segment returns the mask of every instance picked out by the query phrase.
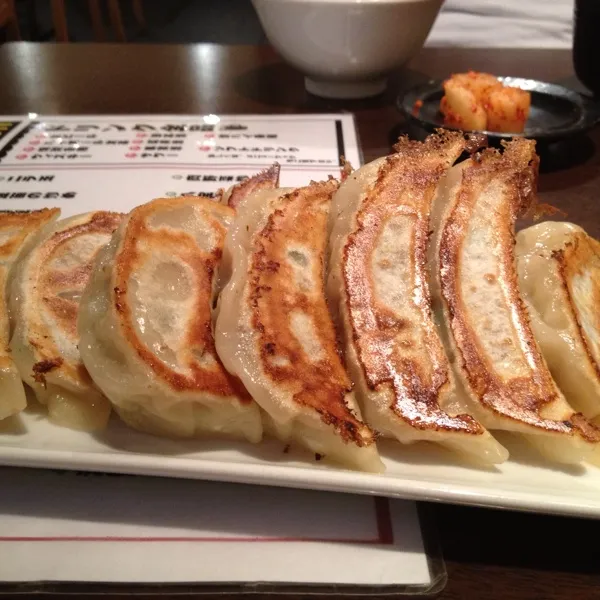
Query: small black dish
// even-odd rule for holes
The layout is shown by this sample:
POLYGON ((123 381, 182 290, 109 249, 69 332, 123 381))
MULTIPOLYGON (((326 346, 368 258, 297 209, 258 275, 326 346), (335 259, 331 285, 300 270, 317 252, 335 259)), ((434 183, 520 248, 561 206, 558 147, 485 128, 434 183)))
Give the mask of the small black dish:
MULTIPOLYGON (((503 133, 487 131, 473 132, 486 134, 491 141, 522 136, 546 143, 558 141, 576 134, 584 133, 600 122, 600 103, 560 85, 533 80, 513 77, 499 77, 498 79, 507 86, 515 87, 531 92, 531 104, 530 113, 523 133, 503 133)), ((410 121, 429 131, 442 127, 454 129, 443 124, 443 116, 438 109, 444 92, 441 81, 433 80, 411 89, 402 98, 398 98, 398 107, 410 121)))

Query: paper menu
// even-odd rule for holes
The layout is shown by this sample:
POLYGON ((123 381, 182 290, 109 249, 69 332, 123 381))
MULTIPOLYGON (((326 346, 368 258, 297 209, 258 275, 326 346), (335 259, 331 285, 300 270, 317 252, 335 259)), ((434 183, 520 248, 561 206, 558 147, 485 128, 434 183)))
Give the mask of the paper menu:
POLYGON ((174 197, 185 194, 210 195, 220 188, 227 187, 278 161, 281 166, 281 186, 298 186, 340 174, 342 155, 355 166, 361 163, 352 115, 217 115, 183 116, 155 115, 45 117, 31 114, 27 117, 0 116, 0 207, 31 209, 58 205, 66 216, 100 208, 123 212, 155 197, 174 197))
POLYGON ((0 481, 0 581, 212 582, 290 582, 302 584, 428 585, 431 579, 414 503, 363 496, 230 484, 119 475, 1 468, 0 481))
MULTIPOLYGON (((428 585, 431 580, 415 504, 369 497, 240 485, 117 475, 14 469, 0 469, 0 583, 37 581, 170 582, 253 582, 366 585, 428 585)), ((234 116, 177 116, 161 115, 29 117, 0 117, 0 209, 32 209, 58 205, 64 217, 96 209, 124 211, 158 196, 175 197, 184 194, 209 195, 277 162, 281 164, 281 186, 297 186, 340 174, 342 154, 356 167, 361 161, 352 115, 234 116)), ((105 440, 58 428, 28 411, 22 415, 22 431, 0 435, 0 448, 13 464, 54 466, 52 456, 67 457, 68 468, 117 469, 119 459, 139 458, 160 464, 160 448, 168 442, 121 431, 129 446, 120 453, 105 440)), ((224 464, 248 459, 242 455, 220 453, 224 464)), ((120 439, 111 429, 107 439, 120 439)))

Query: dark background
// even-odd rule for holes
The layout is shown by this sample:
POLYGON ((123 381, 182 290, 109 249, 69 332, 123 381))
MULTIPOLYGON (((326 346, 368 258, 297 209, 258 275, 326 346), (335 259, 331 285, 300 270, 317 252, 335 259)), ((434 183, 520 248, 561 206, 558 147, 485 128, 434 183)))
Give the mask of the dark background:
MULTIPOLYGON (((128 41, 139 43, 186 43, 209 42, 223 44, 256 44, 265 43, 266 39, 250 0, 141 0, 148 27, 144 30, 135 21, 130 0, 121 0, 119 3, 128 41)), ((54 37, 50 4, 49 0, 17 0, 16 5, 23 40, 36 41, 52 41, 54 37)), ((71 42, 90 42, 94 41, 86 0, 66 0, 66 7, 69 36, 71 42)), ((105 4, 101 2, 107 40, 111 39, 113 35, 105 4)), ((0 29, 0 41, 4 40, 5 33, 0 29)))

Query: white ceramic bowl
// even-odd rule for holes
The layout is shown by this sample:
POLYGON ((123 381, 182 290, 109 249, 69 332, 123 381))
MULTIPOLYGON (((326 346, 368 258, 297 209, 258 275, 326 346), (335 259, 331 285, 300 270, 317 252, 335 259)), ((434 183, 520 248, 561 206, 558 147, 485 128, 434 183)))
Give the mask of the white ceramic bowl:
POLYGON ((436 18, 443 0, 252 0, 266 34, 271 43, 287 61, 306 75, 306 86, 309 92, 328 98, 357 98, 376 95, 386 88, 386 75, 406 63, 422 46, 436 18))

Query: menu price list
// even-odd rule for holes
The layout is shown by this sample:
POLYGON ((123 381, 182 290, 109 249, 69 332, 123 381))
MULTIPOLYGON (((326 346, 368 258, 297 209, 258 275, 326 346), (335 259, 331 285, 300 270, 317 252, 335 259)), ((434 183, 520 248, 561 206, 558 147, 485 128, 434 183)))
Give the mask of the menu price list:
POLYGON ((101 208, 109 210, 124 211, 156 197, 176 197, 182 195, 213 195, 220 188, 227 188, 277 161, 281 166, 281 186, 298 186, 333 175, 339 176, 343 157, 356 166, 361 162, 352 115, 314 115, 262 116, 244 115, 162 116, 158 115, 47 117, 31 114, 26 117, 0 116, 0 206, 5 209, 33 209, 51 205, 61 207, 64 216, 101 208))

